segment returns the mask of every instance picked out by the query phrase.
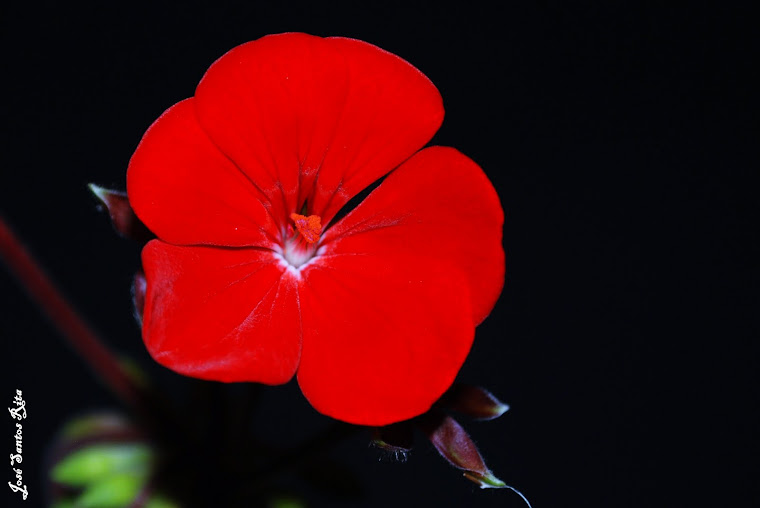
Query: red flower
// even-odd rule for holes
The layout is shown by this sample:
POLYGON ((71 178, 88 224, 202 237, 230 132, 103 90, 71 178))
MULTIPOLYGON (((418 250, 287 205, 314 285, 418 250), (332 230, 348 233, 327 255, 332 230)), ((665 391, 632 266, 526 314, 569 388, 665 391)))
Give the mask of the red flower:
POLYGON ((418 151, 434 134, 443 120, 442 100, 436 88, 423 74, 402 59, 364 42, 342 38, 320 38, 303 34, 272 35, 234 48, 210 67, 193 96, 169 108, 146 133, 131 160, 127 177, 129 199, 138 216, 159 237, 146 245, 142 255, 147 284, 143 321, 144 342, 156 361, 183 375, 228 382, 245 381, 282 385, 296 375, 304 395, 319 412, 355 424, 382 425, 421 415, 451 385, 471 346, 475 328, 490 312, 503 286, 504 260, 501 244, 503 215, 497 194, 479 166, 452 148, 434 147, 418 151), (347 216, 335 221, 336 214, 352 197, 386 174, 387 178, 347 216))

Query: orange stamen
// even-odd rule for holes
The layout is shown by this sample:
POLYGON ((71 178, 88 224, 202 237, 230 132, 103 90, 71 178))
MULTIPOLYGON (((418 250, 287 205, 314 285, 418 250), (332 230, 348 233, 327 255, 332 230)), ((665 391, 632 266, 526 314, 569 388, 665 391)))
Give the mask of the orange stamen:
POLYGON ((308 243, 314 243, 319 240, 322 230, 321 220, 320 216, 316 215, 305 216, 299 214, 293 213, 289 216, 294 222, 297 229, 308 243))

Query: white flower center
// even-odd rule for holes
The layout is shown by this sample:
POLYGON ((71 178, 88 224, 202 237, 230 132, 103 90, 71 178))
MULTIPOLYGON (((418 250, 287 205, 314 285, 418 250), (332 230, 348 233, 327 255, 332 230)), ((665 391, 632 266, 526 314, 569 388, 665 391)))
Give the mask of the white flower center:
POLYGON ((285 240, 282 250, 278 249, 275 250, 275 256, 281 264, 294 274, 300 276, 300 271, 307 265, 318 257, 322 250, 317 248, 317 244, 309 244, 292 238, 285 240))

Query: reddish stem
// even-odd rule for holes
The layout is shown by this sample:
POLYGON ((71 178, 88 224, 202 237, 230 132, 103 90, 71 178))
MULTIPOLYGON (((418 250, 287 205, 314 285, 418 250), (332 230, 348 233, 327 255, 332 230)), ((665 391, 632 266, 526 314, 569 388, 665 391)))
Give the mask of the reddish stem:
POLYGON ((78 354, 79 353, 105 384, 124 402, 136 408, 140 399, 138 389, 113 355, 72 306, 68 303, 6 223, 0 215, 0 256, 32 298, 36 301, 78 354))

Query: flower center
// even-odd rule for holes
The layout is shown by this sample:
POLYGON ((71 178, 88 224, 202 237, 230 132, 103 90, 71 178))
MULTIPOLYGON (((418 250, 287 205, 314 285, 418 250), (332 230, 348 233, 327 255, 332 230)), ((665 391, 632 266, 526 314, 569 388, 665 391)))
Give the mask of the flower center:
POLYGON ((299 268, 313 258, 317 250, 317 245, 322 231, 321 218, 317 215, 304 216, 293 212, 289 217, 292 219, 297 231, 294 231, 291 226, 288 226, 288 234, 285 240, 283 248, 282 256, 286 262, 294 268, 299 268))
POLYGON ((297 229, 307 243, 312 244, 318 241, 322 231, 321 218, 317 215, 306 216, 294 213, 289 216, 294 222, 297 229))

